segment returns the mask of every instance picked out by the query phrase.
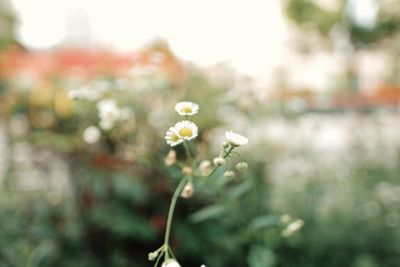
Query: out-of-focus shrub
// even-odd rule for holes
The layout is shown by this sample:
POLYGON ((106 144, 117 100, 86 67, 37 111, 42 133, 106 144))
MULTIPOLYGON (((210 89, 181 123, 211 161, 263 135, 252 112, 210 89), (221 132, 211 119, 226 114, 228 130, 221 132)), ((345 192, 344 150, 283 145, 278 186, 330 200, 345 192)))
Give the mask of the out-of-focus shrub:
MULTIPOLYGON (((42 72, 30 76, 29 72, 20 72, 19 68, 4 74, 6 87, 1 96, 3 121, 8 126, 6 131, 11 153, 7 163, 8 169, 4 182, 4 191, 14 198, 2 210, 2 215, 10 220, 0 232, 13 243, 8 249, 4 243, 0 245, 3 263, 15 266, 148 266, 147 253, 158 245, 164 232, 169 201, 173 184, 178 183, 180 169, 168 170, 163 162, 168 151, 163 137, 174 114, 170 108, 180 99, 194 100, 201 106, 201 112, 196 121, 201 131, 196 148, 202 158, 210 158, 208 146, 220 142, 213 137, 223 123, 235 124, 235 116, 244 112, 235 104, 235 98, 227 94, 229 87, 228 81, 216 82, 194 67, 184 67, 163 45, 158 45, 134 57, 133 67, 118 75, 112 73, 105 75, 102 71, 94 76, 78 79, 69 72, 77 70, 68 66, 68 75, 60 75, 45 67, 42 72), (58 157, 65 163, 68 180, 62 187, 52 180, 52 165, 58 157), (21 147, 28 149, 36 162, 32 167, 44 171, 38 175, 22 172, 21 162, 29 162, 29 159, 19 159, 21 147), (22 207, 18 213, 7 215, 22 207)), ((238 266, 249 264, 256 267, 260 262, 273 263, 271 244, 281 239, 280 231, 285 225, 280 222, 279 217, 270 215, 266 200, 267 194, 264 177, 265 167, 262 160, 254 158, 248 172, 229 182, 221 173, 206 183, 199 180, 196 197, 178 204, 171 240, 183 265, 238 266), (267 258, 263 254, 264 249, 270 254, 267 258)), ((183 151, 177 148, 178 158, 183 156, 183 151)), ((244 114, 236 120, 243 123, 244 114)))

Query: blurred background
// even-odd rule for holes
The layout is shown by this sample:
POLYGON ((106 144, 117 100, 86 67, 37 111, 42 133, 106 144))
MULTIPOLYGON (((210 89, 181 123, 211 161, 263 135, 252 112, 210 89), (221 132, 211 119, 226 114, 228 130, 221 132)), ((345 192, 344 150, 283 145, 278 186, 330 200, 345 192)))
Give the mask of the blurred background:
MULTIPOLYGON (((315 267, 400 267, 400 4, 395 0, 305 0, 171 1, 17 0, 0 0, 0 266, 52 267, 153 266, 147 259, 147 253, 157 248, 162 241, 171 194, 180 178, 178 168, 165 166, 164 160, 169 150, 164 141, 165 130, 179 118, 172 107, 182 99, 198 102, 201 111, 194 119, 201 129, 196 149, 201 159, 211 159, 218 154, 225 129, 231 129, 249 137, 249 145, 240 148, 250 168, 230 182, 219 175, 208 181, 197 181, 195 197, 178 203, 172 231, 172 245, 182 266, 315 267), (104 110, 111 111, 113 120, 103 120, 104 110)), ((184 152, 177 147, 178 158, 184 152)))

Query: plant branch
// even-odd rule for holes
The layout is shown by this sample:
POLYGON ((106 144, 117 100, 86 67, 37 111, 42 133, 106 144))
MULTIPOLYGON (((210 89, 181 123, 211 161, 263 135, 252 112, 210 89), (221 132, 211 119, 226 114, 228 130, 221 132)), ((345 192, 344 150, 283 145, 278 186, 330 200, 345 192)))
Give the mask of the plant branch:
MULTIPOLYGON (((185 176, 178 185, 173 195, 170 206, 168 214, 166 229, 165 234, 164 242, 164 246, 168 248, 169 246, 169 240, 171 227, 172 221, 173 216, 177 200, 179 196, 187 181, 187 179, 185 176)), ((168 257, 168 253, 165 253, 165 261, 168 257)))

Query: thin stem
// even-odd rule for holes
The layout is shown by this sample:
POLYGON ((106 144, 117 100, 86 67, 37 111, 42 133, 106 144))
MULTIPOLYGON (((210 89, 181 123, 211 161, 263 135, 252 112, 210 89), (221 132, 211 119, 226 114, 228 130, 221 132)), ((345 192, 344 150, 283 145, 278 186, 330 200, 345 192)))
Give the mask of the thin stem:
POLYGON ((225 154, 226 153, 223 157, 224 159, 228 157, 234 148, 233 146, 230 146, 229 150, 226 152, 224 149, 225 154))
MULTIPOLYGON (((231 146, 227 152, 224 148, 225 155, 222 156, 224 159, 228 157, 234 148, 234 147, 231 146)), ((212 176, 217 170, 220 166, 215 166, 213 170, 211 172, 207 177, 207 178, 212 176)))
POLYGON ((216 172, 219 167, 220 166, 215 166, 211 172, 207 177, 207 178, 211 176, 216 172))
POLYGON ((168 249, 172 257, 176 260, 176 258, 171 248, 172 247, 168 247, 168 249))
MULTIPOLYGON (((166 229, 164 242, 164 246, 169 247, 169 241, 171 226, 173 215, 177 200, 179 196, 187 181, 187 177, 183 178, 176 188, 172 198, 168 214, 167 223, 166 229)), ((165 253, 165 260, 169 259, 168 258, 168 253, 165 253)))
POLYGON ((191 161, 193 160, 193 156, 192 155, 188 144, 187 141, 184 141, 183 143, 185 150, 187 156, 190 161, 191 161))
POLYGON ((160 253, 157 258, 156 263, 155 261, 154 267, 158 267, 157 266, 159 262, 162 257, 162 253, 160 253))
POLYGON ((235 151, 231 152, 231 153, 235 155, 240 159, 238 160, 243 161, 241 155, 237 152, 233 152, 235 151))

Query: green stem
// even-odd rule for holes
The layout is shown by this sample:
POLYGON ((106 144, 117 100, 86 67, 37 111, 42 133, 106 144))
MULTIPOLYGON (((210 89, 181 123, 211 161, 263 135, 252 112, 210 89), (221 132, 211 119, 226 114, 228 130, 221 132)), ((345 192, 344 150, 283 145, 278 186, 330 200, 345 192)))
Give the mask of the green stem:
POLYGON ((184 141, 183 143, 185 150, 185 152, 189 160, 191 161, 193 160, 193 156, 192 155, 188 144, 187 141, 184 141))
POLYGON ((176 260, 176 258, 171 248, 172 247, 168 247, 170 253, 172 257, 176 260))
MULTIPOLYGON (((224 148, 225 155, 222 156, 224 159, 228 157, 234 148, 235 147, 230 146, 229 150, 227 151, 226 152, 224 148)), ((217 170, 220 166, 215 166, 213 170, 211 172, 207 177, 211 177, 217 170)))
POLYGON ((215 166, 211 172, 207 177, 207 178, 212 176, 217 170, 219 167, 220 166, 215 166))
MULTIPOLYGON (((183 178, 176 188, 172 198, 168 214, 167 223, 164 241, 164 245, 168 250, 169 245, 169 241, 171 226, 173 215, 177 200, 179 196, 187 181, 187 177, 183 178)), ((169 259, 168 258, 168 253, 165 253, 165 260, 169 259)))
POLYGON ((162 253, 161 252, 157 258, 156 263, 155 261, 154 267, 157 267, 159 262, 162 257, 162 253))
MULTIPOLYGON (((233 146, 229 146, 231 147, 229 149, 223 157, 224 159, 228 157, 234 148, 233 146)), ((225 153, 225 150, 224 151, 225 153)))

